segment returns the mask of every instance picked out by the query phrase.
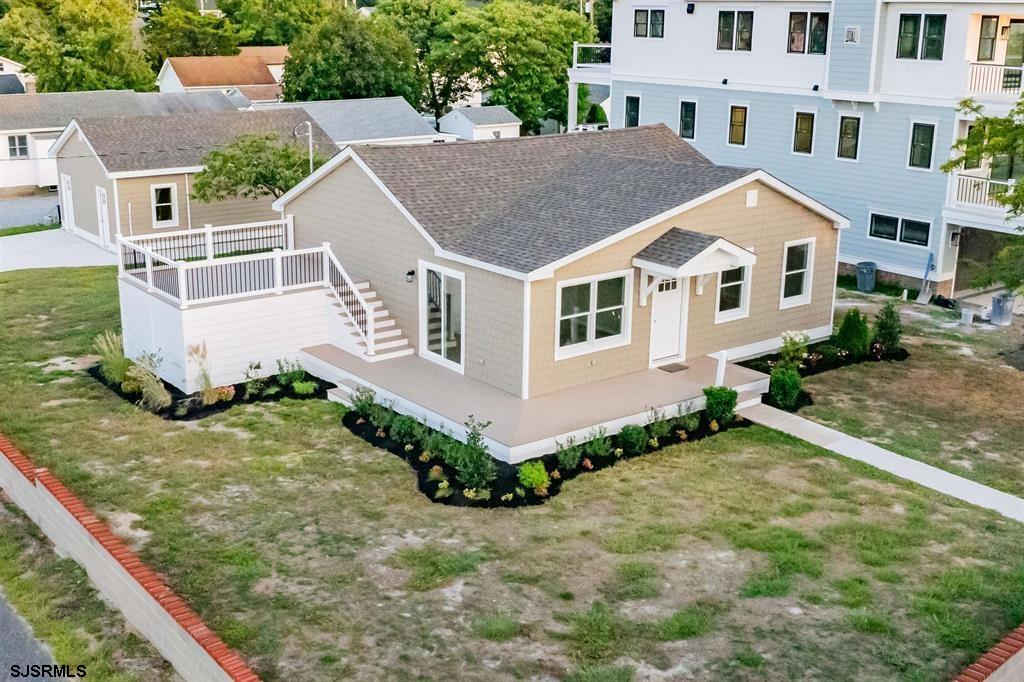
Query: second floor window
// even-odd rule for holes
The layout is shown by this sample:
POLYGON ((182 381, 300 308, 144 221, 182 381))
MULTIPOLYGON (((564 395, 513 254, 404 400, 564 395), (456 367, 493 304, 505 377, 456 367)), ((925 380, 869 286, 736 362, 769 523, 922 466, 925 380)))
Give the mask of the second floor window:
POLYGON ((636 127, 639 125, 640 103, 640 97, 628 95, 625 97, 624 118, 624 127, 636 127))
POLYGON ((840 116, 837 155, 840 158, 852 160, 857 160, 859 156, 859 140, 860 118, 851 116, 840 116))
POLYGON ((796 112, 795 119, 793 146, 793 152, 796 153, 809 155, 813 153, 813 142, 815 114, 811 112, 796 112))
POLYGON ((978 61, 992 61, 995 56, 995 48, 999 22, 999 16, 983 16, 981 20, 979 39, 978 52, 977 57, 978 61))
POLYGON ((696 102, 690 101, 680 101, 679 126, 679 135, 684 138, 689 139, 694 139, 695 135, 696 102))
POLYGON ((897 59, 942 60, 943 56, 946 15, 936 15, 900 14, 897 50, 897 59))
POLYGON ((717 49, 723 50, 750 51, 752 46, 753 11, 719 11, 717 49))
POLYGON ((728 139, 728 143, 734 145, 745 146, 746 142, 747 118, 748 109, 744 106, 730 106, 730 113, 728 139))
POLYGON ((922 123, 912 123, 909 159, 909 166, 913 168, 930 169, 932 164, 932 156, 934 140, 935 125, 922 123))
POLYGON ((8 137, 9 157, 12 159, 23 159, 29 157, 28 139, 26 135, 13 135, 8 137))
POLYGON ((791 12, 789 22, 789 33, 787 49, 788 53, 813 54, 822 55, 826 53, 827 46, 829 13, 803 12, 791 12))
POLYGON ((664 18, 665 14, 664 10, 658 9, 638 9, 634 11, 634 37, 657 38, 664 38, 664 18))

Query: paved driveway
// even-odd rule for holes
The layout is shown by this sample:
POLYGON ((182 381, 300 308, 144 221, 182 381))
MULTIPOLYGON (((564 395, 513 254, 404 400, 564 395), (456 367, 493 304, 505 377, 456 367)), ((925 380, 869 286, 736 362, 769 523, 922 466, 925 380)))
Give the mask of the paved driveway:
POLYGON ((0 200, 0 228, 15 227, 42 223, 46 217, 58 204, 58 198, 56 193, 45 196, 37 196, 0 200))
POLYGON ((63 230, 56 229, 39 232, 4 237, 0 237, 0 272, 23 269, 104 265, 116 265, 115 256, 94 244, 63 230))
MULTIPOLYGON (((53 657, 45 647, 34 638, 29 627, 0 594, 0 682, 16 679, 11 676, 11 666, 16 664, 22 666, 33 664, 54 664, 53 657)), ((17 679, 26 679, 22 677, 17 679)))

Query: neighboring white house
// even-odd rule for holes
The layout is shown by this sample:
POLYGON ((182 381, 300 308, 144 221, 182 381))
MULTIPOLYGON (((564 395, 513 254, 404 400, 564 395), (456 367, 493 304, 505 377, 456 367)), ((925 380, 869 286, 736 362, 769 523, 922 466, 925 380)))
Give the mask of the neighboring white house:
POLYGON ((464 140, 500 139, 518 137, 522 121, 501 104, 475 107, 466 107, 454 109, 440 119, 439 124, 441 133, 450 133, 464 140))
POLYGON ((234 106, 220 92, 166 94, 108 90, 84 92, 12 94, 0 96, 0 197, 32 194, 40 188, 57 186, 56 162, 47 156, 49 148, 73 119, 84 120, 114 116, 150 115, 154 116, 184 112, 233 110, 234 106))
POLYGON ((439 133, 402 97, 375 98, 268 104, 253 103, 252 108, 258 110, 294 108, 301 108, 322 128, 339 147, 354 144, 415 144, 452 141, 457 140, 454 135, 439 133))
POLYGON ((220 90, 226 93, 235 89, 254 103, 279 101, 281 97, 284 63, 289 55, 288 46, 253 46, 240 48, 239 55, 226 56, 170 57, 164 61, 157 78, 157 84, 160 92, 177 92, 211 90, 220 90))
POLYGON ((35 77, 24 71, 23 65, 8 58, 0 56, 0 95, 5 94, 19 94, 27 92, 35 92, 35 77))

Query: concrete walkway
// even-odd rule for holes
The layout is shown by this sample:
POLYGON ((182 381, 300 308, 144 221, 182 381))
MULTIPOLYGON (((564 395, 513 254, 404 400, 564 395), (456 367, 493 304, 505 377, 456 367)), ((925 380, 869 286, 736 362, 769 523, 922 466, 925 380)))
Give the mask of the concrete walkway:
MULTIPOLYGON (((33 664, 54 664, 53 657, 45 646, 35 639, 28 624, 21 618, 0 593, 0 682, 7 682, 14 679, 11 668, 13 664, 23 668, 33 664)), ((25 679, 24 675, 19 679, 25 679)))
POLYGON ((0 272, 24 269, 110 265, 117 264, 115 255, 92 243, 61 229, 55 229, 40 232, 0 237, 0 272))
POLYGON ((1024 522, 1024 499, 1019 498, 874 445, 790 413, 763 404, 759 404, 737 411, 744 417, 755 423, 783 432, 844 456, 870 465, 899 477, 977 506, 992 510, 1017 521, 1024 522))

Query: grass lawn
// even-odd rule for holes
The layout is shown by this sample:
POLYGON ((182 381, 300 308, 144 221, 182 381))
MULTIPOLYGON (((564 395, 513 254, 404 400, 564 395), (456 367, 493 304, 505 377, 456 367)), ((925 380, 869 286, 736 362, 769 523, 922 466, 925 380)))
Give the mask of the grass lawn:
POLYGON ((1024 619, 1024 526, 909 485, 764 428, 738 429, 576 478, 546 505, 514 510, 473 510, 434 505, 418 493, 408 465, 367 445, 340 426, 341 407, 323 401, 293 401, 237 407, 194 423, 169 423, 126 404, 79 369, 88 364, 92 336, 119 323, 113 268, 64 269, 58 281, 42 270, 0 274, 0 305, 9 324, 0 329, 0 428, 116 525, 225 640, 242 651, 266 679, 423 679, 498 680, 548 676, 573 680, 627 680, 665 670, 667 678, 751 680, 835 679, 945 680, 1024 619))
POLYGON ((6 228, 0 228, 0 237, 11 236, 22 234, 51 230, 60 228, 60 224, 36 224, 30 225, 6 228))
MULTIPOLYGON (((867 363, 810 377, 804 384, 814 397, 814 405, 801 410, 801 414, 892 450, 1018 496, 1024 496, 1024 371, 1011 367, 1000 353, 1024 345, 1024 324, 1019 320, 1010 328, 978 327, 964 328, 957 324, 958 316, 954 312, 905 304, 900 312, 905 326, 905 343, 912 356, 904 363, 867 363)), ((849 307, 856 306, 873 316, 885 298, 842 291, 836 321, 849 307)))

